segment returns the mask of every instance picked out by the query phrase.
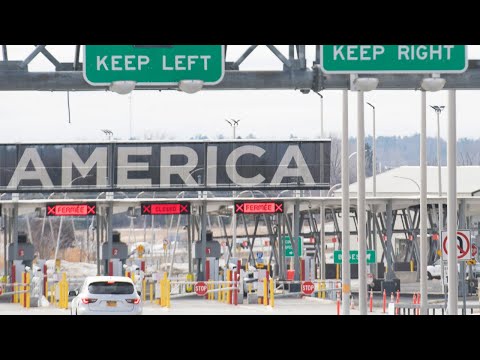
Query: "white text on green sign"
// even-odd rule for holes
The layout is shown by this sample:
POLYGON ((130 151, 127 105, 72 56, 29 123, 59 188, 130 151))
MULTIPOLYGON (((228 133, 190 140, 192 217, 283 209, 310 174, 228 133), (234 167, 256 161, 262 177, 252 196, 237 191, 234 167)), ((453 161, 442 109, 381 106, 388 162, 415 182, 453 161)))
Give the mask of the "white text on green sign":
POLYGON ((468 64, 466 45, 321 45, 321 69, 326 73, 427 73, 431 72, 448 73, 460 73, 466 71, 468 64))
MULTIPOLYGON (((370 264, 375 263, 376 258, 374 250, 367 250, 366 259, 367 257, 367 264, 370 264)), ((358 264, 358 251, 356 250, 350 250, 350 261, 349 259, 350 264, 358 264)), ((334 253, 334 263, 337 264, 341 264, 342 262, 342 251, 340 250, 335 250, 334 253)))
MULTIPOLYGON (((289 236, 286 236, 285 239, 285 257, 295 257, 292 244, 291 240, 289 236)), ((300 236, 297 241, 298 251, 298 256, 302 256, 302 239, 300 236)))
POLYGON ((135 81, 139 85, 171 85, 176 84, 182 80, 200 80, 209 86, 219 83, 224 75, 224 54, 223 45, 85 45, 84 54, 84 69, 83 74, 86 81, 92 85, 108 85, 115 81, 135 81))

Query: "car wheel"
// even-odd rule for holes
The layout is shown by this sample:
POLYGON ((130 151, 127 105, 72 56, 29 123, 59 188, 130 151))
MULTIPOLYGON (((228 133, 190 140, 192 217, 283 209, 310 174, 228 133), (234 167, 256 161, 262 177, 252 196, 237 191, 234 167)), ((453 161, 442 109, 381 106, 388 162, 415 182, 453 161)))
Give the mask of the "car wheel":
POLYGON ((430 272, 427 272, 427 274, 428 280, 432 280, 433 278, 430 272))

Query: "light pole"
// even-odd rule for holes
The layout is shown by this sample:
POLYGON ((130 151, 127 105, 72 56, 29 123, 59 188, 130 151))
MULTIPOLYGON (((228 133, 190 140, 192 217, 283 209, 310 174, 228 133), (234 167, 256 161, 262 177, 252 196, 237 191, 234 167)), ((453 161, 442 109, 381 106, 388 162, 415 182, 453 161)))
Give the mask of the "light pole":
POLYGON ((320 119, 321 133, 320 135, 322 139, 324 137, 324 133, 323 110, 323 95, 319 92, 315 92, 319 97, 320 95, 320 101, 321 109, 320 107, 321 112, 320 115, 320 119))
MULTIPOLYGON (((431 108, 436 112, 437 116, 437 155, 438 177, 438 194, 440 198, 442 195, 441 171, 441 156, 440 133, 440 115, 443 110, 446 106, 434 106, 430 105, 431 108)), ((438 206, 439 216, 438 229, 440 233, 443 229, 443 206, 440 200, 438 206)))
POLYGON ((101 129, 101 130, 104 134, 108 136, 108 140, 112 140, 111 139, 113 135, 113 132, 111 130, 107 129, 101 129))
POLYGON ((420 193, 421 189, 420 186, 417 181, 413 180, 412 178, 400 176, 394 176, 392 177, 398 178, 405 179, 410 181, 414 183, 417 187, 420 193))
POLYGON ((375 120, 375 106, 368 102, 365 102, 372 108, 373 112, 373 131, 372 160, 372 166, 373 186, 373 196, 376 197, 376 141, 375 120))
MULTIPOLYGON (((64 216, 62 216, 60 220, 59 228, 57 237, 57 241, 55 250, 54 259, 54 264, 56 264, 56 261, 59 249, 60 239, 62 227, 64 216)), ((90 176, 92 175, 88 175, 86 176, 79 176, 73 179, 67 186, 67 187, 71 185, 77 180, 81 178, 85 178, 90 176)), ((75 227, 73 225, 74 236, 74 240, 75 238, 75 227)), ((67 195, 65 192, 64 199, 66 199, 67 195)), ((73 223, 73 218, 72 220, 72 225, 73 223)), ((50 199, 50 197, 53 193, 49 196, 50 199)))
MULTIPOLYGON (((236 234, 237 222, 237 218, 234 207, 232 209, 232 257, 236 257, 236 234)), ((236 120, 237 119, 231 119, 229 120, 225 119, 226 122, 232 127, 233 131, 233 139, 235 142, 236 136, 236 127, 238 126, 240 119, 236 120)), ((236 196, 236 192, 232 190, 232 197, 235 198, 236 196)), ((236 163, 236 159, 234 160, 235 162, 233 163, 236 163)))
MULTIPOLYGON (((373 130, 372 153, 372 177, 373 183, 372 181, 373 191, 373 197, 376 197, 376 135, 375 106, 369 102, 365 102, 373 109, 373 130)), ((373 249, 376 250, 377 227, 376 224, 376 205, 371 205, 372 215, 374 218, 372 222, 373 238, 373 249)), ((371 270, 376 276, 376 270, 375 268, 376 264, 371 264, 371 270)))
POLYGON ((233 138, 235 141, 236 137, 236 126, 237 128, 240 120, 241 119, 235 120, 237 119, 229 119, 231 120, 225 119, 226 122, 232 127, 233 131, 233 138))
POLYGON ((133 138, 133 120, 132 103, 132 93, 130 93, 129 96, 129 140, 132 140, 133 138))

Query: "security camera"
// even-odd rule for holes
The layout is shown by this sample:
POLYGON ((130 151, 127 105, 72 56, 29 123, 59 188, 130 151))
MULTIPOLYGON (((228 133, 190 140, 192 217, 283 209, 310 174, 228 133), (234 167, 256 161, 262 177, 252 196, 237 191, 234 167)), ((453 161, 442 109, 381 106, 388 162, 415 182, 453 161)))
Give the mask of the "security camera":
POLYGON ((28 266, 25 266, 25 271, 27 271, 27 272, 31 270, 32 269, 28 266))

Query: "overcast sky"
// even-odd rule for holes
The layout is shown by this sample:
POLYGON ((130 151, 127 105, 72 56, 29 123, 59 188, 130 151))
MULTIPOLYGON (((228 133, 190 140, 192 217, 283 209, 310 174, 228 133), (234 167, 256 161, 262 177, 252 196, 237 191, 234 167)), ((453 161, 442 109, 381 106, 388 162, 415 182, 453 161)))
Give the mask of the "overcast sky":
MULTIPOLYGON (((204 91, 191 95, 176 91, 134 91, 131 97, 133 130, 133 136, 143 139, 146 133, 184 140, 198 134, 204 134, 213 139, 220 134, 231 137, 231 128, 223 119, 228 118, 241 119, 236 135, 244 137, 251 133, 258 138, 273 139, 284 139, 293 134, 301 138, 314 138, 320 134, 320 110, 319 97, 312 92, 306 95, 294 90, 253 91, 204 91)), ((0 142, 55 141, 86 140, 98 141, 106 138, 100 129, 111 129, 115 137, 126 140, 129 136, 129 122, 130 96, 102 91, 90 92, 70 92, 70 102, 72 123, 68 124, 67 97, 66 92, 0 92, 0 117, 3 126, 0 135, 0 142)), ((376 136, 409 135, 419 132, 419 92, 405 91, 380 90, 365 94, 365 99, 376 106, 376 136)), ((457 91, 457 137, 480 138, 480 123, 478 115, 478 101, 479 91, 457 91)), ((326 134, 341 135, 341 91, 325 90, 324 95, 324 125, 326 134)), ((264 46, 259 46, 241 66, 240 70, 280 70, 283 64, 264 46)), ((46 48, 61 62, 73 62, 73 46, 50 45, 46 48)), ((8 46, 9 60, 23 60, 35 46, 8 46)), ((53 71, 53 66, 40 54, 29 66, 30 71, 53 71)), ((356 135, 356 93, 350 93, 350 136, 356 135)), ((427 94, 427 105, 447 105, 447 91, 427 94)), ((427 112, 427 131, 429 136, 436 136, 436 118, 432 109, 427 112)), ((235 61, 248 46, 228 46, 227 61, 235 61)), ((480 46, 468 46, 468 59, 480 59, 480 46)), ((371 110, 366 108, 366 135, 372 133, 371 110)), ((314 46, 307 45, 307 65, 311 66, 314 59, 314 46)), ((446 113, 441 114, 442 123, 441 136, 446 139, 446 113)), ((287 56, 287 45, 278 47, 287 56)))

